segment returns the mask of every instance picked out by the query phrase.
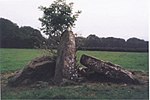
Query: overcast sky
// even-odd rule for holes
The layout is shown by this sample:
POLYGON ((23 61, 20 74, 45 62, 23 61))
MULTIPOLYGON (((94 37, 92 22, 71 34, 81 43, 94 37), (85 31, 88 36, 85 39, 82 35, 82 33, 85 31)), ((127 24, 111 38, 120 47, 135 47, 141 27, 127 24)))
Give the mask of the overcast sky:
MULTIPOLYGON (((79 37, 81 35, 85 37, 89 35, 90 34, 95 34, 100 37, 115 37, 127 39, 132 37, 136 37, 141 39, 148 40, 148 0, 66 0, 69 2, 73 1, 74 3, 74 9, 75 11, 80 10, 82 10, 82 12, 77 20, 75 28, 73 29, 74 33, 78 33, 79 37)), ((14 22, 20 26, 30 26, 34 28, 39 29, 41 26, 41 22, 37 19, 42 16, 42 12, 38 8, 40 5, 49 7, 48 6, 52 3, 53 0, 0 0, 0 17, 8 19, 14 22)))

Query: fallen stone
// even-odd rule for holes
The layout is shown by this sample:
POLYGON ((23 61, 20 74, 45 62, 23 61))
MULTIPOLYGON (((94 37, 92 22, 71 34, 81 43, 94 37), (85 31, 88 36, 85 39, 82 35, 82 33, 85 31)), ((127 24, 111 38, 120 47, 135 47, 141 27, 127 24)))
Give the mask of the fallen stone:
POLYGON ((44 57, 36 58, 30 62, 30 63, 26 65, 26 67, 15 74, 14 75, 14 76, 9 79, 8 84, 8 85, 13 86, 17 86, 22 84, 24 85, 33 83, 37 81, 47 81, 52 80, 50 79, 54 77, 54 75, 56 62, 56 58, 52 58, 49 56, 42 56, 44 57))
POLYGON ((80 60, 80 63, 87 67, 89 69, 87 70, 95 71, 91 74, 88 73, 87 77, 88 76, 89 78, 89 75, 91 79, 94 79, 94 77, 98 78, 99 77, 100 79, 104 78, 104 80, 114 81, 118 82, 127 83, 135 84, 139 84, 139 82, 134 76, 132 73, 133 72, 127 71, 129 70, 124 69, 120 66, 115 64, 113 64, 110 62, 106 62, 95 58, 90 56, 84 55, 83 54, 80 60))

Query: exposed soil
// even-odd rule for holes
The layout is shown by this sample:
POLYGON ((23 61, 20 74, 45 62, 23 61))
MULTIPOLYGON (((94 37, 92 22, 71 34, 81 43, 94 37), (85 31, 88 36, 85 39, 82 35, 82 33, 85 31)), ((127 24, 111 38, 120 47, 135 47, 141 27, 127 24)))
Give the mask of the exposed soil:
MULTIPOLYGON (((93 97, 97 97, 99 95, 100 95, 99 97, 104 96, 104 94, 106 94, 110 95, 102 98, 129 98, 130 96, 132 96, 131 98, 135 98, 133 99, 139 98, 144 99, 148 98, 148 88, 149 78, 148 73, 146 73, 139 71, 134 71, 133 73, 140 81, 141 79, 142 84, 135 85, 135 84, 116 83, 110 82, 105 80, 101 81, 95 80, 96 81, 90 80, 86 81, 86 80, 76 84, 69 82, 61 87, 60 86, 60 90, 65 90, 65 87, 67 90, 65 91, 72 91, 76 93, 74 94, 78 94, 77 96, 79 96, 80 95, 77 93, 83 91, 82 98, 84 95, 84 98, 88 98, 87 96, 88 94, 89 98, 93 97), (117 97, 116 96, 119 92, 119 96, 117 97), (120 94, 120 92, 122 93, 124 94, 120 94)), ((38 96, 33 93, 43 93, 44 91, 44 96, 42 96, 48 99, 56 96, 60 94, 58 93, 57 95, 57 92, 59 88, 58 86, 55 86, 46 82, 39 81, 33 84, 27 85, 21 85, 17 87, 11 87, 7 85, 9 77, 10 77, 15 73, 4 73, 6 74, 1 74, 1 86, 2 98, 11 98, 11 96, 18 98, 23 98, 25 92, 26 91, 28 91, 32 94, 29 96, 33 95, 37 98, 40 98, 35 96, 38 96), (53 94, 53 92, 51 92, 51 95, 46 95, 46 97, 45 96, 45 89, 49 90, 46 94, 48 94, 51 90, 55 90, 53 94), (34 92, 32 92, 28 90, 36 91, 34 92), (38 91, 41 90, 41 92, 38 91), (37 91, 39 92, 36 92, 37 91), (50 97, 47 97, 48 96, 50 97)), ((63 96, 65 97, 68 93, 64 94, 63 96)), ((28 98, 28 95, 27 97, 25 96, 24 98, 28 98)), ((64 97, 60 96, 61 99, 64 97)))
MULTIPOLYGON (((149 77, 148 73, 149 72, 145 73, 141 71, 132 71, 132 72, 135 76, 138 80, 139 79, 142 84, 140 85, 146 85, 146 87, 149 83, 149 77)), ((113 83, 118 84, 115 82, 112 81, 112 79, 110 83, 109 79, 104 79, 104 78, 103 76, 101 80, 99 76, 99 80, 96 79, 98 78, 94 75, 88 78, 91 78, 89 79, 84 81, 79 83, 79 84, 82 83, 86 84, 95 83, 93 84, 100 83, 104 83, 115 84, 113 83)), ((1 75, 1 87, 2 89, 7 86, 8 80, 14 73, 4 73, 2 74, 1 75)), ((29 87, 34 85, 32 84, 31 85, 21 86, 18 87, 29 87)), ((36 82, 36 85, 39 84, 41 83, 40 82, 36 82)), ((120 82, 118 85, 122 85, 120 82)), ((51 84, 46 85, 49 86, 51 86, 51 84)), ((42 84, 46 84, 43 82, 43 83, 41 82, 42 84)))

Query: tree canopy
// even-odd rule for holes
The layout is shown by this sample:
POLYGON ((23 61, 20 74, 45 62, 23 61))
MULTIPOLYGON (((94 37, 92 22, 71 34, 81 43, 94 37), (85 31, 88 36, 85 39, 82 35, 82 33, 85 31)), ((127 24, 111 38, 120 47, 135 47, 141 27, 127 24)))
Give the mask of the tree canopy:
POLYGON ((126 42, 124 39, 111 37, 103 38, 99 38, 98 36, 94 35, 90 34, 92 35, 90 35, 86 38, 82 37, 76 37, 76 41, 78 48, 78 49, 85 50, 97 50, 112 51, 136 51, 141 52, 148 51, 148 43, 150 42, 146 41, 136 38, 129 38, 126 42))
POLYGON ((25 26, 18 28, 20 27, 16 24, 7 19, 1 18, 0 19, 0 37, 1 43, 0 47, 7 48, 31 48, 40 47, 43 43, 44 42, 47 40, 42 36, 40 31, 29 26, 25 26))
POLYGON ((73 4, 72 2, 68 4, 67 5, 66 0, 58 0, 54 1, 48 8, 46 7, 42 7, 44 6, 39 7, 43 12, 43 17, 38 19, 42 22, 42 26, 41 30, 47 35, 49 35, 49 37, 51 44, 58 44, 60 39, 61 34, 66 30, 69 28, 71 28, 75 25, 75 21, 76 21, 78 17, 81 12, 82 11, 78 11, 74 13, 73 12, 73 4))

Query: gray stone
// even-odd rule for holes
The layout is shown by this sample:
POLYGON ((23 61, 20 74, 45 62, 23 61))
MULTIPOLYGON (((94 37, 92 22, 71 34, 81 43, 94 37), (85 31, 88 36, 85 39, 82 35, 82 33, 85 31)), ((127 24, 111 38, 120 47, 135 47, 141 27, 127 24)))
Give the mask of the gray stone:
MULTIPOLYGON (((80 60, 80 63, 89 68, 87 69, 93 71, 94 71, 94 78, 95 77, 99 77, 99 75, 101 79, 102 77, 100 76, 105 76, 102 78, 105 78, 105 80, 110 79, 108 80, 114 81, 114 80, 119 82, 128 83, 138 84, 140 83, 135 77, 132 73, 133 72, 127 71, 129 70, 124 69, 120 66, 115 64, 113 64, 110 62, 103 61, 90 56, 84 55, 83 54, 80 60), (97 74, 95 74, 96 71, 97 74)), ((90 75, 92 75, 91 73, 90 75)))
POLYGON ((76 59, 76 50, 75 41, 75 37, 72 31, 66 31, 62 34, 61 38, 60 45, 59 43, 58 49, 57 51, 58 55, 56 63, 56 67, 55 72, 54 80, 56 84, 60 84, 63 80, 63 78, 65 78, 69 80, 76 80, 78 76, 76 68, 75 67, 76 61, 75 57, 76 59))

